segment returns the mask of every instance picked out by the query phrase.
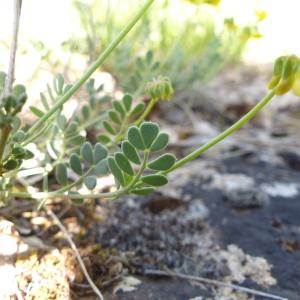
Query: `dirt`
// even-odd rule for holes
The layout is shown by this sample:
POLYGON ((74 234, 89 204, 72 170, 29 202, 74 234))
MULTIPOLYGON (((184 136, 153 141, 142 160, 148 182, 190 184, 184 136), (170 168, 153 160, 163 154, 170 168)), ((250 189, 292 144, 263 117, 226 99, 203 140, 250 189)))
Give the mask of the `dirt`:
MULTIPOLYGON (((201 162, 189 171, 189 180, 177 174, 173 176, 184 180, 181 184, 169 187, 168 191, 173 195, 177 192, 177 198, 159 194, 145 198, 123 199, 110 204, 109 210, 111 214, 105 222, 99 224, 98 242, 107 247, 113 247, 124 253, 131 253, 133 258, 130 262, 131 272, 141 275, 145 269, 171 269, 182 273, 227 281, 295 300, 300 298, 300 232, 299 185, 300 173, 279 153, 277 160, 283 159, 278 165, 265 161, 266 153, 249 153, 247 155, 226 159, 217 163, 208 161, 206 166, 201 162), (241 198, 238 206, 231 200, 233 190, 241 198), (231 184, 234 177, 238 186, 238 178, 244 181, 240 188, 231 184), (234 261, 242 252, 241 262, 234 261), (264 201, 257 202, 257 197, 263 197, 264 201), (293 183, 296 187, 296 193, 293 194, 293 183), (235 264, 239 265, 236 269, 231 266, 235 264), (236 275, 240 272, 241 278, 236 275), (246 180, 249 184, 247 188, 246 180)), ((159 279, 154 294, 153 287, 154 283, 145 278, 141 286, 135 291, 112 296, 107 299, 135 299, 144 292, 145 299, 188 299, 194 297, 195 287, 188 288, 179 295, 176 286, 172 287, 173 281, 164 282, 165 289, 172 289, 167 297, 159 279)), ((209 295, 215 299, 233 299, 219 289, 198 289, 197 296, 208 297, 209 295)), ((257 296, 252 299, 265 299, 257 296)))
MULTIPOLYGON (((266 292, 292 300, 300 300, 300 165, 298 116, 286 111, 289 107, 299 107, 294 98, 287 95, 272 105, 270 110, 254 120, 251 127, 240 131, 213 151, 169 176, 170 184, 153 195, 146 197, 125 197, 114 202, 98 201, 84 207, 71 206, 67 203, 55 202, 49 206, 61 219, 76 243, 91 276, 104 293, 107 300, 251 300, 262 300, 267 298, 213 285, 201 284, 177 278, 144 275, 147 270, 169 270, 189 275, 199 276, 266 292)), ((27 299, 95 299, 66 240, 58 228, 45 212, 32 212, 35 208, 31 202, 22 201, 9 208, 0 208, 0 215, 14 223, 14 230, 28 251, 24 253, 16 252, 8 257, 0 253, 0 272, 7 260, 17 272, 20 292, 27 299)), ((171 104, 163 115, 155 115, 171 135, 173 150, 179 157, 206 141, 229 124, 265 93, 265 75, 257 77, 255 72, 245 73, 236 70, 197 90, 190 104, 190 112, 184 112, 171 104), (211 126, 211 119, 219 121, 215 126, 211 126), (194 118, 192 127, 189 118, 191 112, 194 118), (246 79, 241 86, 241 78, 246 79), (182 126, 183 121, 190 125, 182 126)))

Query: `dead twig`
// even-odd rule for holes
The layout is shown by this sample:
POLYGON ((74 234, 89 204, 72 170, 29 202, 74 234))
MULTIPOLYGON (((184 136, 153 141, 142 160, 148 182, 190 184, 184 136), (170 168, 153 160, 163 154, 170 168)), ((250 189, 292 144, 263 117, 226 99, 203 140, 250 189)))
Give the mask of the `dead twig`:
POLYGON ((143 274, 150 276, 157 276, 172 277, 189 280, 203 283, 211 285, 221 286, 230 288, 248 293, 253 295, 265 297, 270 299, 283 300, 287 300, 289 299, 267 293, 248 288, 233 284, 231 284, 211 279, 196 276, 188 275, 171 271, 153 270, 146 270, 143 274))
POLYGON ((104 300, 103 296, 101 292, 94 283, 90 276, 89 275, 87 270, 82 259, 78 250, 74 242, 69 234, 67 230, 56 215, 54 213, 51 209, 47 208, 45 208, 45 209, 47 213, 54 221, 63 233, 75 254, 83 273, 87 280, 90 286, 94 292, 99 298, 100 300, 104 300))
POLYGON ((10 51, 10 55, 8 69, 7 77, 5 82, 4 95, 4 96, 8 96, 11 92, 12 84, 14 80, 15 61, 16 55, 18 37, 19 25, 21 12, 22 0, 15 0, 14 3, 14 15, 13 28, 11 46, 10 51))

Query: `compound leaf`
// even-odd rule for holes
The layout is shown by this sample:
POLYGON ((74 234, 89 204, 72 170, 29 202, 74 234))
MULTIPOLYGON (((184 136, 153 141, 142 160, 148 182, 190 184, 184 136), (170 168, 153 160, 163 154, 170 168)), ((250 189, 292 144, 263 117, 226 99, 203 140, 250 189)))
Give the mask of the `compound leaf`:
POLYGON ((131 191, 133 194, 140 195, 147 195, 153 192, 154 190, 155 192, 155 188, 151 187, 144 187, 146 188, 141 188, 135 189, 131 191))
POLYGON ((162 186, 168 183, 168 179, 163 175, 160 175, 156 174, 154 175, 150 175, 144 176, 141 178, 142 182, 148 184, 152 186, 158 186, 156 187, 162 186))
POLYGON ((159 132, 159 128, 157 124, 150 122, 144 122, 140 127, 141 136, 142 136, 146 148, 150 148, 150 147, 157 136, 159 132))
POLYGON ((106 130, 107 131, 111 134, 114 135, 117 133, 115 131, 109 122, 105 121, 103 121, 103 126, 106 130))
POLYGON ((101 161, 96 164, 95 169, 96 174, 100 175, 104 175, 108 173, 109 171, 108 163, 107 159, 105 159, 101 161))
POLYGON ((117 164, 115 160, 111 157, 109 157, 108 160, 108 166, 111 172, 119 184, 123 186, 125 185, 125 182, 124 177, 122 171, 117 164))
POLYGON ((111 110, 111 111, 108 112, 108 114, 110 118, 112 121, 113 122, 118 125, 122 124, 121 123, 121 121, 117 113, 116 112, 111 110))
POLYGON ((81 175, 82 175, 83 172, 80 159, 78 155, 76 154, 72 154, 70 158, 70 166, 71 168, 76 174, 81 175))
POLYGON ((133 99, 131 95, 128 94, 124 96, 122 100, 122 101, 127 112, 129 112, 130 111, 133 99))
POLYGON ((145 148, 145 147, 140 131, 138 127, 134 126, 133 126, 129 128, 128 133, 128 139, 131 144, 135 147, 141 150, 144 150, 145 148))
POLYGON ((59 184, 64 186, 68 184, 67 171, 66 165, 62 163, 59 163, 56 167, 55 171, 55 175, 56 179, 59 184))
POLYGON ((92 146, 90 142, 85 142, 81 148, 81 153, 83 157, 89 164, 93 164, 94 162, 94 157, 93 150, 92 146))
POLYGON ((176 160, 175 156, 171 154, 164 154, 148 164, 148 168, 152 169, 153 170, 162 171, 170 169, 174 164, 176 160))
POLYGON ((124 141, 122 144, 122 151, 127 158, 132 162, 136 164, 141 164, 141 160, 139 155, 135 148, 127 141, 124 141))
POLYGON ((117 153, 115 153, 115 160, 120 169, 124 172, 132 176, 134 175, 134 172, 131 165, 129 161, 123 153, 119 152, 117 153))
POLYGON ((163 149, 167 146, 169 142, 169 138, 168 134, 164 133, 160 133, 155 140, 152 145, 150 149, 150 150, 154 152, 159 151, 163 149))
POLYGON ((97 181, 96 177, 94 176, 88 176, 84 179, 84 183, 86 187, 90 190, 92 190, 96 187, 97 181))
POLYGON ((132 111, 130 115, 132 116, 136 114, 140 114, 143 110, 144 112, 145 106, 145 104, 144 103, 140 103, 136 105, 132 111))
POLYGON ((102 160, 107 157, 108 153, 107 149, 101 144, 99 143, 97 143, 94 148, 94 163, 96 164, 102 160))

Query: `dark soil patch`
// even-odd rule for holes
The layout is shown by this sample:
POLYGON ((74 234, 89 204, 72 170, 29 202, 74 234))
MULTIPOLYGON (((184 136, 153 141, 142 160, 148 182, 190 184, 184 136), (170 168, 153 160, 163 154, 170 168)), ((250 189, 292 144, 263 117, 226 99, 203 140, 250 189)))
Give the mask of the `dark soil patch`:
MULTIPOLYGON (((191 275, 202 276, 221 280, 228 272, 225 265, 217 265, 215 261, 207 260, 207 249, 214 250, 217 244, 225 248, 231 244, 235 244, 247 254, 264 258, 273 266, 272 273, 278 284, 268 289, 264 289, 256 284, 251 280, 246 280, 242 285, 272 293, 293 300, 300 300, 300 199, 299 195, 291 197, 273 196, 263 205, 237 209, 231 205, 222 190, 209 190, 198 184, 190 182, 182 190, 182 195, 191 194, 191 199, 187 200, 180 196, 174 199, 166 199, 159 194, 146 198, 123 199, 110 204, 111 216, 103 223, 99 224, 98 242, 107 247, 111 247, 123 252, 133 253, 130 263, 132 272, 136 274, 142 274, 144 269, 163 269, 167 268, 191 275), (206 209, 199 201, 199 197, 203 198, 205 204, 209 209, 209 218, 206 209), (210 228, 214 229, 214 235, 210 237, 210 228)), ((257 185, 278 182, 284 183, 299 182, 300 178, 300 173, 288 164, 279 167, 264 161, 253 155, 228 159, 221 162, 221 169, 223 173, 236 173, 248 175, 254 179, 257 185)), ((119 294, 108 299, 141 299, 139 295, 144 295, 143 299, 188 299, 196 296, 208 296, 209 291, 198 289, 198 293, 194 294, 195 288, 190 285, 190 290, 183 281, 149 281, 145 278, 142 285, 134 292, 119 294)), ((265 299, 259 296, 254 299, 265 299)))

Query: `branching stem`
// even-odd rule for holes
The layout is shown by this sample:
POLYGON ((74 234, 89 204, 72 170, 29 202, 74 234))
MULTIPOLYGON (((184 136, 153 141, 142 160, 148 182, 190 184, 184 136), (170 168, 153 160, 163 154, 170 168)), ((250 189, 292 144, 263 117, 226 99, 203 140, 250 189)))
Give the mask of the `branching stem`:
POLYGON ((172 171, 176 169, 181 167, 187 163, 193 160, 229 136, 245 124, 250 120, 262 109, 272 100, 275 95, 273 90, 270 93, 257 104, 245 115, 239 120, 230 127, 205 144, 188 155, 175 163, 173 167, 162 173, 165 174, 169 173, 172 171))
POLYGON ((81 87, 90 77, 103 63, 126 36, 147 11, 154 2, 156 0, 147 0, 146 2, 137 13, 129 22, 119 34, 90 67, 86 71, 80 79, 60 98, 58 100, 52 108, 45 114, 31 127, 27 133, 27 138, 29 138, 31 134, 41 127, 45 123, 47 122, 49 118, 67 102, 81 87))
MULTIPOLYGON (((274 91, 272 91, 255 106, 243 117, 235 123, 230 127, 214 138, 190 154, 178 161, 173 167, 168 170, 160 173, 162 174, 166 174, 184 165, 202 154, 209 149, 223 140, 227 137, 232 134, 251 119, 273 99, 274 95, 274 91)), ((28 193, 24 192, 16 193, 10 193, 10 197, 22 198, 39 199, 52 198, 59 197, 63 199, 80 199, 84 198, 89 199, 111 199, 119 197, 125 194, 133 186, 130 186, 130 188, 126 187, 123 188, 114 192, 91 194, 73 194, 69 195, 65 193, 58 193, 57 191, 48 193, 38 192, 40 193, 28 193)), ((134 188, 143 184, 139 181, 139 176, 137 176, 134 182, 134 188)), ((145 154, 143 165, 145 164, 145 157, 147 160, 146 152, 145 154)))

